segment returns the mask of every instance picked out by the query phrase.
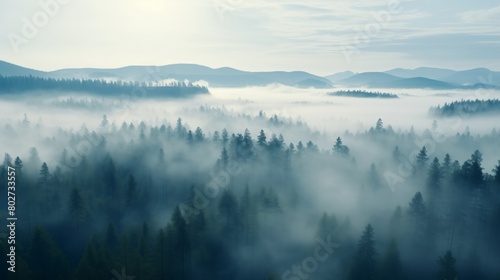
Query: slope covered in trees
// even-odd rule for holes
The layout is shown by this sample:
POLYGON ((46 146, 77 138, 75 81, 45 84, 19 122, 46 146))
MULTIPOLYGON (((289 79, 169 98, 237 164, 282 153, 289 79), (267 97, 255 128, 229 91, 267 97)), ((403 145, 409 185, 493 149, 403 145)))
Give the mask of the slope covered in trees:
POLYGON ((93 79, 61 79, 45 78, 30 76, 13 76, 5 77, 0 75, 0 94, 19 94, 37 91, 41 92, 45 91, 47 92, 52 91, 69 93, 74 92, 96 94, 104 96, 120 96, 124 94, 131 94, 143 98, 189 97, 198 94, 205 94, 209 93, 208 89, 203 86, 194 85, 191 83, 186 84, 182 82, 162 83, 133 82, 115 81, 108 81, 93 79))
MULTIPOLYGON (((462 134, 447 137, 437 145, 415 145, 430 135, 431 129, 419 135, 413 131, 395 132, 380 119, 371 129, 356 134, 348 133, 330 139, 330 146, 325 148, 312 141, 312 134, 297 142, 287 142, 287 135, 276 135, 264 129, 253 133, 244 127, 231 131, 225 128, 192 128, 181 119, 150 124, 143 121, 114 124, 104 118, 100 124, 77 130, 58 129, 49 137, 43 128, 24 122, 8 124, 2 128, 2 135, 31 135, 19 154, 5 154, 0 175, 1 182, 7 182, 7 167, 15 167, 17 175, 17 279, 111 279, 123 271, 140 279, 333 279, 448 279, 493 279, 499 276, 500 246, 500 161, 492 168, 485 168, 485 160, 500 160, 491 147, 500 140, 498 132, 482 136, 462 134), (470 149, 467 157, 455 156, 457 150, 477 146, 484 150, 470 149)), ((274 116, 268 119, 262 113, 252 121, 262 120, 272 127, 284 125, 292 127, 299 126, 274 116)), ((6 263, 7 239, 4 235, 0 240, 0 262, 6 263)), ((2 269, 0 279, 16 279, 2 269)), ((1 213, 5 221, 6 203, 1 203, 1 213)))
POLYGON ((492 115, 496 115, 500 114, 500 99, 495 99, 481 100, 477 99, 475 100, 467 100, 455 101, 450 103, 446 103, 442 106, 432 107, 429 109, 429 113, 434 116, 444 117, 461 116, 465 116, 486 115, 490 114, 492 115))
POLYGON ((329 95, 336 96, 359 97, 357 98, 397 98, 399 97, 395 94, 380 92, 375 92, 360 90, 341 90, 330 93, 329 94, 329 95))

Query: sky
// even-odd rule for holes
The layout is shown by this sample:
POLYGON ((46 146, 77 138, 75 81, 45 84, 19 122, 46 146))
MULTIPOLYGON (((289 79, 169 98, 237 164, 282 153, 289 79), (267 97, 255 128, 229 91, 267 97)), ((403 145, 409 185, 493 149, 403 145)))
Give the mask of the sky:
POLYGON ((323 76, 344 71, 366 72, 388 70, 394 68, 440 67, 459 70, 484 67, 500 71, 500 0, 485 0, 481 1, 407 0, 313 0, 307 1, 285 0, 88 0, 52 0, 24 1, 0 0, 0 59, 27 67, 47 71, 65 68, 93 67, 100 68, 112 68, 130 65, 163 65, 177 63, 194 63, 216 68, 226 66, 249 71, 300 70, 323 76))

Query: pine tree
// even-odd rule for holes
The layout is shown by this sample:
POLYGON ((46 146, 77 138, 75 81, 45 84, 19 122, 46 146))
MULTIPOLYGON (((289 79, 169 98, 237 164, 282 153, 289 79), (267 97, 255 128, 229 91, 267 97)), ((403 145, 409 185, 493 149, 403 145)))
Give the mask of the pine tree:
POLYGON ((481 165, 482 161, 482 154, 477 150, 471 155, 470 164, 471 162, 469 173, 469 180, 472 185, 474 188, 478 188, 482 186, 484 180, 483 169, 481 165))
POLYGON ((193 134, 191 130, 190 129, 187 133, 187 142, 188 144, 192 144, 194 142, 194 138, 193 134))
POLYGON ((80 192, 77 188, 73 188, 72 192, 71 193, 69 204, 69 212, 71 219, 75 222, 76 226, 77 235, 77 239, 80 240, 79 235, 80 237, 80 227, 84 219, 86 218, 85 207, 82 196, 81 196, 80 192))
POLYGON ((159 273, 158 271, 159 276, 158 279, 163 280, 165 279, 166 272, 165 269, 165 262, 166 258, 165 251, 165 233, 163 229, 160 229, 157 239, 157 248, 159 256, 160 257, 156 259, 159 263, 160 264, 156 267, 159 267, 159 273))
POLYGON ((452 251, 447 251, 445 255, 441 257, 439 257, 437 261, 439 266, 438 275, 438 279, 441 280, 452 280, 457 279, 457 273, 455 269, 456 260, 453 256, 451 252, 452 251))
POLYGON ((238 206, 237 201, 233 193, 229 190, 224 190, 221 196, 219 204, 219 210, 226 219, 225 228, 226 233, 230 234, 231 236, 234 232, 237 220, 237 214, 238 206))
POLYGON ((125 200, 125 206, 127 211, 135 211, 138 209, 139 203, 137 185, 135 178, 131 173, 128 177, 127 184, 127 190, 125 200))
POLYGON ((43 163, 40 170, 39 183, 43 188, 44 186, 46 197, 46 201, 47 205, 49 203, 48 186, 49 179, 50 173, 47 165, 44 161, 43 163))
POLYGON ((492 170, 494 178, 494 180, 499 187, 500 185, 500 159, 498 162, 498 165, 492 170))
POLYGON ((110 273, 112 270, 113 265, 109 255, 106 254, 101 248, 99 244, 96 240, 88 240, 85 250, 77 267, 76 272, 76 280, 97 279, 110 279, 110 273))
POLYGON ((175 264, 173 265, 174 271, 174 275, 176 275, 176 279, 180 279, 184 280, 187 279, 190 268, 190 264, 191 260, 190 256, 191 252, 188 234, 187 226, 178 206, 175 209, 171 219, 172 223, 173 235, 173 252, 175 257, 175 264))
POLYGON ((437 157, 435 157, 430 166, 428 174, 427 182, 427 186, 429 190, 433 193, 439 192, 441 190, 442 184, 443 174, 442 176, 441 166, 437 157))
POLYGON ((414 245, 421 247, 422 243, 425 239, 427 216, 426 206, 421 193, 417 192, 409 204, 409 208, 408 213, 411 218, 413 230, 412 231, 415 236, 414 245))
POLYGON ((30 267, 32 271, 33 279, 71 279, 70 274, 69 267, 60 249, 52 239, 47 231, 41 227, 37 227, 34 232, 31 242, 31 248, 28 261, 30 267))
POLYGON ((375 248, 374 233, 374 229, 369 223, 365 228, 359 240, 354 262, 351 273, 351 280, 362 280, 375 279, 376 267, 375 257, 377 256, 377 252, 375 248))
POLYGON ((375 130, 378 132, 383 132, 384 130, 383 126, 383 122, 381 118, 379 118, 376 123, 375 130))
POLYGON ((223 146, 226 146, 229 140, 229 136, 228 132, 226 128, 225 127, 222 131, 222 140, 223 146))
POLYGON ((429 159, 427 155, 427 149, 424 145, 421 150, 419 152, 416 158, 417 169, 422 170, 424 169, 426 164, 429 159))
POLYGON ((442 169, 443 177, 446 181, 449 178, 452 172, 452 163, 450 155, 447 153, 444 158, 443 161, 442 169))
POLYGON ((205 137, 201 128, 199 127, 197 127, 195 131, 194 138, 195 142, 203 142, 205 137))
POLYGON ((392 155, 394 160, 397 162, 399 161, 401 156, 401 152, 398 146, 395 146, 394 151, 393 149, 393 153, 392 155))
POLYGON ((266 146, 266 140, 267 138, 263 130, 260 130, 260 132, 257 138, 257 143, 262 147, 266 146))
POLYGON ((229 162, 229 157, 228 152, 225 146, 224 146, 221 152, 221 155, 219 160, 220 164, 220 166, 223 170, 227 170, 227 169, 229 162))
POLYGON ((336 229, 338 225, 337 219, 336 219, 335 215, 329 215, 325 212, 324 212, 321 218, 318 228, 316 236, 322 238, 327 238, 328 235, 332 235, 336 229))
POLYGON ((333 147, 333 152, 340 155, 344 156, 348 156, 349 154, 349 149, 345 144, 344 146, 340 137, 338 137, 333 147))
POLYGON ((109 196, 110 213, 113 217, 117 209, 117 200, 116 202, 118 192, 116 184, 116 176, 115 165, 113 160, 109 154, 106 154, 103 160, 102 177, 102 181, 107 191, 107 195, 109 196))
POLYGON ((14 165, 15 163, 16 172, 18 173, 22 173, 22 169, 24 165, 23 166, 23 162, 19 157, 18 155, 15 160, 15 161, 14 165))
POLYGON ((375 163, 372 163, 370 167, 369 173, 368 176, 368 183, 372 186, 373 190, 377 190, 381 188, 382 185, 381 180, 376 168, 375 163))
POLYGON ((117 248, 118 244, 118 236, 116 228, 112 222, 109 222, 106 231, 105 239, 105 243, 104 243, 106 247, 110 252, 114 252, 117 248))
POLYGON ((402 266, 401 259, 397 243, 395 239, 392 239, 387 247, 385 252, 381 260, 379 271, 379 279, 387 279, 396 280, 403 279, 403 270, 402 266))

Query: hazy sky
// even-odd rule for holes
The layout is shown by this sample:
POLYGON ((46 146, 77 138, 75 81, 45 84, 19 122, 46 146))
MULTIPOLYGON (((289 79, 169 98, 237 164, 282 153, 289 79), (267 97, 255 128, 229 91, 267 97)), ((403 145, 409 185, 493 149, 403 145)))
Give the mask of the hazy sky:
POLYGON ((322 75, 348 70, 357 71, 387 70, 395 67, 412 68, 426 66, 459 69, 485 67, 500 71, 500 0, 466 1, 462 0, 452 1, 421 0, 416 1, 378 0, 316 0, 306 1, 284 0, 96 0, 51 0, 29 1, 0 0, 1 59, 28 67, 44 70, 77 67, 117 67, 129 65, 161 65, 175 63, 195 63, 215 67, 229 66, 245 70, 303 70, 322 75), (43 8, 41 3, 49 3, 48 8, 43 8))

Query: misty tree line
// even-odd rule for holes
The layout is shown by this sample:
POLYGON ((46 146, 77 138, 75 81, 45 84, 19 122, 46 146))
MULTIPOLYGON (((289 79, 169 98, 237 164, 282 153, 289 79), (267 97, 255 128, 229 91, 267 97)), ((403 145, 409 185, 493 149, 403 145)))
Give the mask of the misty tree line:
MULTIPOLYGON (((479 150, 472 150, 470 157, 461 163, 446 152, 443 158, 431 157, 426 146, 420 148, 409 177, 399 182, 396 191, 385 178, 386 171, 396 170, 419 136, 414 131, 396 132, 379 120, 369 131, 353 134, 348 132, 332 141, 331 149, 322 150, 312 141, 287 143, 283 135, 268 134, 262 129, 254 138, 248 129, 233 133, 224 129, 207 134, 199 127, 192 130, 179 118, 174 125, 151 126, 143 122, 113 125, 104 117, 98 129, 93 131, 83 128, 77 132, 60 129, 51 137, 40 137, 39 146, 31 148, 27 156, 4 155, 1 182, 6 182, 6 166, 14 166, 17 172, 18 253, 16 278, 2 270, 2 279, 110 279, 112 269, 119 271, 123 268, 137 279, 281 279, 282 273, 292 265, 298 263, 289 279, 302 279, 310 274, 299 263, 314 247, 314 239, 331 237, 341 245, 311 276, 326 279, 456 279, 498 279, 500 273, 497 264, 500 259, 500 162, 489 174, 482 166, 483 156, 479 150), (332 188, 341 180, 357 197, 351 208, 332 213, 329 209, 317 209, 310 197, 323 177, 332 188), (211 197, 206 194, 206 186, 216 174, 227 173, 235 164, 240 172, 231 175, 227 184, 211 197), (359 146, 348 144, 358 141, 373 149, 387 152, 365 166, 359 146), (312 224, 313 229, 304 229, 301 242, 295 239, 295 223, 312 224), (200 200, 206 205, 199 212, 186 215, 186 206, 193 210, 200 200), (392 199, 398 206, 386 212, 385 202, 392 199), (54 158, 41 158, 39 149, 51 154, 54 158)), ((500 134, 473 137, 466 132, 449 138, 442 147, 467 147, 477 142, 498 143, 500 134)), ((4 129, 10 134, 37 129, 24 122, 4 129)), ((0 261, 4 262, 7 251, 6 238, 0 240, 0 261)), ((274 115, 268 122, 280 124, 280 120, 274 115)))
POLYGON ((398 95, 390 93, 380 92, 374 92, 362 90, 339 90, 328 94, 330 95, 341 96, 355 97, 366 98, 398 98, 398 95))
POLYGON ((432 107, 429 109, 429 113, 433 115, 443 117, 460 116, 474 114, 488 114, 492 113, 494 114, 500 112, 500 99, 493 99, 481 100, 477 99, 475 100, 463 100, 446 103, 442 106, 432 107))
POLYGON ((114 96, 129 95, 135 98, 160 97, 184 97, 199 94, 205 94, 209 93, 208 88, 204 86, 196 85, 190 82, 186 83, 180 82, 161 83, 130 81, 107 81, 99 79, 59 79, 28 76, 4 76, 0 75, 0 94, 18 94, 33 91, 50 91, 90 93, 106 96, 114 96))

